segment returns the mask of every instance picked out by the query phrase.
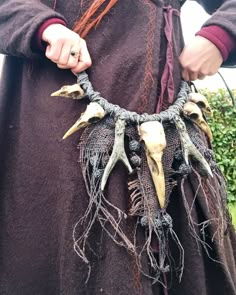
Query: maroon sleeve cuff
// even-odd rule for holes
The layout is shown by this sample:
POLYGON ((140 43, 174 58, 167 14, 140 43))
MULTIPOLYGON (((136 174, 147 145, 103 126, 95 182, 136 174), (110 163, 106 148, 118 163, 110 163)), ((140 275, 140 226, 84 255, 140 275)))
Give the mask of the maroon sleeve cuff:
POLYGON ((49 26, 53 24, 61 24, 65 26, 66 26, 66 22, 62 19, 58 18, 51 18, 47 20, 39 27, 39 28, 36 33, 33 42, 33 47, 39 50, 44 51, 45 51, 45 45, 42 39, 42 35, 45 29, 49 26))
POLYGON ((196 33, 196 35, 201 36, 207 39, 213 43, 219 50, 221 53, 224 62, 225 61, 226 61, 229 55, 236 47, 236 42, 232 36, 226 31, 222 28, 218 26, 214 25, 211 26, 203 27, 200 31, 196 33))

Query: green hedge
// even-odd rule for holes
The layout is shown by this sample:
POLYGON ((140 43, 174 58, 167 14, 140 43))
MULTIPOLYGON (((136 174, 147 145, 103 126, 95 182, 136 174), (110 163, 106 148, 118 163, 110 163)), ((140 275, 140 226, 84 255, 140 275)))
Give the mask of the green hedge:
POLYGON ((213 117, 208 120, 210 126, 213 134, 213 148, 215 152, 217 161, 222 171, 226 178, 228 185, 228 201, 232 202, 236 201, 236 135, 236 108, 232 107, 232 102, 226 90, 220 89, 217 93, 209 92, 204 91, 203 95, 207 96, 209 102, 213 110, 213 117))
MULTIPOLYGON (((226 178, 228 190, 228 199, 230 212, 231 212, 234 224, 236 225, 236 109, 232 105, 232 101, 229 97, 229 93, 225 90, 221 89, 217 93, 211 92, 207 92, 206 90, 200 91, 207 97, 210 104, 213 110, 213 117, 208 120, 210 126, 213 134, 213 147, 216 157, 216 159, 222 171, 226 178)), ((236 89, 233 93, 236 99, 236 89)))

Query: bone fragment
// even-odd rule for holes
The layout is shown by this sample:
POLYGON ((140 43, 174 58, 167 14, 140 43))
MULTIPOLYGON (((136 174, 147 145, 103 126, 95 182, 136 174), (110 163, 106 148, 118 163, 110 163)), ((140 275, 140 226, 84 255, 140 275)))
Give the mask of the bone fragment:
POLYGON ((63 137, 63 139, 65 139, 74 133, 82 128, 86 127, 92 123, 94 123, 98 121, 104 117, 106 113, 105 112, 103 108, 97 103, 95 102, 91 102, 87 107, 84 113, 81 114, 81 116, 71 128, 67 131, 63 137))
POLYGON ((201 130, 203 130, 208 137, 211 143, 213 139, 213 136, 211 130, 209 126, 203 117, 201 110, 196 103, 189 101, 185 103, 185 104, 183 107, 183 112, 184 116, 192 121, 197 125, 198 125, 201 130))
POLYGON ((103 191, 107 182, 109 176, 114 167, 119 160, 122 161, 127 168, 130 174, 133 170, 126 155, 124 147, 124 143, 125 127, 126 123, 124 119, 118 118, 115 125, 115 134, 114 145, 112 153, 104 170, 104 171, 101 182, 101 190, 103 191))
POLYGON ((207 98, 203 95, 202 94, 193 92, 189 94, 189 101, 193 102, 198 105, 198 106, 202 111, 205 115, 207 115, 212 116, 213 114, 212 110, 208 102, 207 98))
POLYGON ((150 172, 152 177, 160 207, 163 208, 165 205, 165 180, 163 167, 162 163, 162 159, 163 151, 166 146, 166 140, 163 126, 160 122, 156 121, 149 121, 151 122, 146 122, 140 125, 139 130, 140 140, 144 141, 145 147, 145 151, 150 172))
POLYGON ((57 96, 66 97, 74 99, 80 99, 84 97, 84 92, 83 90, 77 82, 76 84, 63 86, 62 88, 55 92, 50 95, 53 96, 57 96))

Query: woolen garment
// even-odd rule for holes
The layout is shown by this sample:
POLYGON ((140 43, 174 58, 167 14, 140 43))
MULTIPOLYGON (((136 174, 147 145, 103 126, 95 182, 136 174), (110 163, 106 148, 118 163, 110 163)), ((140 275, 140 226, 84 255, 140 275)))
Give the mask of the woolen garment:
MULTIPOLYGON (((139 274, 132 258, 126 250, 116 245, 104 232, 101 238, 101 228, 94 229, 89 245, 98 255, 91 255, 92 270, 89 282, 85 284, 87 276, 87 267, 73 250, 72 232, 77 221, 83 216, 88 204, 88 198, 78 162, 79 153, 77 145, 81 134, 75 134, 65 141, 61 141, 63 134, 77 119, 86 106, 86 101, 79 102, 64 98, 51 98, 50 94, 62 86, 75 83, 76 79, 70 71, 58 69, 56 65, 45 58, 43 53, 36 50, 32 41, 38 29, 47 19, 57 17, 65 20, 70 28, 92 1, 56 1, 56 10, 53 10, 54 1, 5 0, 0 2, 0 52, 6 55, 0 88, 0 276, 0 294, 13 295, 98 295, 118 295, 139 294, 141 283, 141 294, 150 295, 163 295, 163 287, 158 284, 153 285, 151 280, 139 274)), ((95 89, 110 101, 133 111, 154 113, 162 93, 164 100, 161 107, 166 108, 170 103, 170 95, 177 94, 181 78, 178 57, 183 47, 182 33, 179 15, 180 1, 120 0, 96 29, 90 32, 86 39, 93 62, 93 66, 88 72, 95 89), (172 49, 173 59, 169 68, 166 67, 166 50, 169 44, 164 33, 164 24, 167 16, 171 16, 173 22, 172 49), (162 81, 163 74, 168 71, 167 81, 162 81)), ((174 274, 169 287, 168 294, 214 295, 218 294, 236 295, 236 240, 234 228, 230 224, 222 243, 208 241, 212 247, 211 256, 222 263, 214 262, 196 242, 189 231, 187 216, 179 188, 176 188, 170 198, 168 209, 174 221, 174 227, 185 251, 184 273, 180 284, 174 274)), ((234 0, 222 1, 200 1, 209 13, 219 8, 205 25, 219 25, 236 38, 236 16, 230 11, 236 11, 236 4, 234 0)), ((121 164, 117 166, 110 177, 107 192, 108 200, 127 212, 129 200, 127 188, 127 172, 121 164)), ((211 217, 209 212, 201 206, 201 199, 205 197, 199 193, 196 205, 192 210, 199 223, 211 217)), ((194 199, 194 179, 190 179, 185 188, 189 199, 194 199)), ((124 225, 127 231, 134 232, 133 222, 124 225)), ((230 55, 229 63, 235 58, 235 52, 230 55)), ((209 237, 213 234, 209 228, 209 237)))

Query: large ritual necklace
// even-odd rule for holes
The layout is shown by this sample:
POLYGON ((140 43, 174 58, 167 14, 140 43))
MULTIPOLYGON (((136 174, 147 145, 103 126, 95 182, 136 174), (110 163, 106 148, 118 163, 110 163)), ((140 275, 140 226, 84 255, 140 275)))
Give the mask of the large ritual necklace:
POLYGON ((181 158, 184 166, 184 171, 190 171, 192 160, 198 163, 200 175, 213 177, 212 170, 208 162, 196 146, 200 148, 201 144, 194 144, 191 139, 185 121, 186 119, 192 121, 202 129, 211 141, 212 137, 211 131, 204 118, 204 114, 211 114, 210 106, 205 98, 197 93, 191 93, 188 83, 182 81, 176 101, 168 109, 157 114, 138 114, 110 103, 97 92, 93 88, 87 74, 84 72, 79 74, 77 84, 65 86, 51 95, 69 97, 79 100, 86 97, 91 101, 85 111, 72 127, 67 131, 63 138, 64 139, 76 131, 84 127, 90 128, 84 143, 80 144, 81 164, 87 191, 90 198, 88 208, 84 216, 74 229, 74 248, 77 253, 90 268, 89 261, 85 252, 87 240, 92 227, 97 220, 115 243, 125 247, 133 254, 142 272, 140 254, 146 252, 149 259, 151 268, 155 271, 149 276, 156 280, 160 280, 160 273, 169 271, 170 267, 168 248, 168 238, 172 238, 178 246, 180 254, 180 262, 177 268, 181 277, 183 269, 183 249, 172 227, 172 219, 166 211, 167 203, 166 190, 168 183, 165 177, 167 173, 162 157, 164 151, 169 150, 163 125, 170 124, 179 138, 181 158), (120 224, 122 217, 127 218, 127 214, 109 202, 104 193, 110 175, 118 161, 122 161, 128 170, 130 175, 135 175, 134 180, 129 182, 129 188, 131 192, 131 208, 128 215, 138 216, 138 224, 145 228, 146 236, 146 242, 141 251, 138 252, 136 242, 130 240, 124 232, 120 224), (159 260, 153 253, 150 245, 154 235, 159 242, 159 260), (87 223, 83 235, 77 236, 76 230, 77 226, 82 224, 87 219, 87 223), (129 155, 127 155, 125 144, 126 133, 129 138, 129 155), (105 133, 104 138, 99 134, 99 130, 105 133))

